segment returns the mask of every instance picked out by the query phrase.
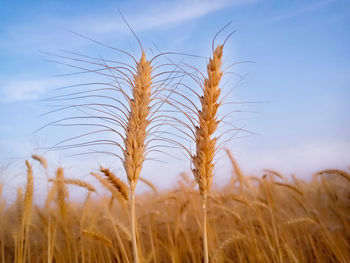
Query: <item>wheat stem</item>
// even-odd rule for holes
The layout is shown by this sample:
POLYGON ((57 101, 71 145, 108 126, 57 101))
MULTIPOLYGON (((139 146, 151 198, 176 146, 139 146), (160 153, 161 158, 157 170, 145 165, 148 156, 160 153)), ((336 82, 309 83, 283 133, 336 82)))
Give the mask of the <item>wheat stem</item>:
POLYGON ((204 263, 208 263, 209 261, 208 249, 207 232, 207 206, 206 208, 207 202, 207 195, 205 192, 205 194, 203 197, 203 245, 204 259, 204 263))
POLYGON ((133 255, 134 263, 139 263, 138 250, 136 238, 136 230, 135 211, 135 193, 130 188, 130 195, 131 199, 130 206, 130 218, 132 234, 132 241, 133 255))

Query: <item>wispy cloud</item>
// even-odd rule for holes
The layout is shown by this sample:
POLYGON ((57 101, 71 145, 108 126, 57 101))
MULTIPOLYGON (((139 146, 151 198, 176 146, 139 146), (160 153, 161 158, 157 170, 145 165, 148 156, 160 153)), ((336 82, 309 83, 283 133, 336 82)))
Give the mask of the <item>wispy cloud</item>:
MULTIPOLYGON (((74 16, 59 16, 49 12, 42 16, 32 18, 27 24, 11 24, 4 27, 0 37, 2 40, 0 44, 0 49, 19 58, 19 56, 38 56, 38 50, 53 50, 64 47, 69 50, 79 47, 81 51, 86 48, 89 42, 79 38, 72 38, 71 33, 65 31, 65 28, 94 37, 101 41, 112 38, 120 37, 120 33, 125 33, 130 34, 125 24, 119 15, 117 10, 117 6, 107 9, 96 9, 94 13, 87 13, 81 12, 74 16), (70 41, 66 41, 69 36, 70 41)), ((260 0, 220 0, 216 1, 206 0, 201 1, 197 0, 182 0, 178 1, 148 1, 147 3, 140 1, 135 1, 123 3, 119 6, 127 20, 134 30, 138 32, 151 29, 176 26, 202 17, 231 6, 238 6, 253 3, 260 0), (132 5, 138 8, 131 8, 132 5)), ((56 84, 56 80, 48 78, 28 79, 17 76, 10 78, 11 76, 4 77, 0 75, 0 101, 5 102, 32 100, 36 99, 45 92, 48 88, 56 84)), ((34 68, 29 68, 30 71, 34 68)))
POLYGON ((305 5, 304 6, 293 11, 289 11, 288 13, 283 13, 270 18, 267 22, 270 23, 282 21, 288 19, 311 12, 316 10, 327 6, 335 2, 337 0, 323 0, 321 1, 317 1, 311 4, 305 5))
POLYGON ((4 83, 0 87, 0 95, 1 97, 0 102, 12 102, 23 101, 34 100, 38 99, 41 95, 45 93, 47 89, 58 85, 57 81, 53 79, 26 79, 25 78, 18 80, 10 80, 4 83))
MULTIPOLYGON (((49 47, 57 48, 61 45, 67 46, 72 45, 78 45, 87 42, 76 40, 67 42, 65 35, 64 29, 68 28, 74 31, 92 36, 97 36, 101 40, 125 33, 129 34, 128 30, 118 13, 117 6, 111 6, 108 11, 96 9, 93 13, 87 13, 81 12, 74 15, 59 16, 49 12, 42 16, 38 17, 33 17, 27 24, 12 24, 8 25, 4 28, 0 48, 24 52, 36 50, 49 47)), ((245 5, 257 2, 260 0, 219 0, 215 1, 209 0, 182 0, 178 1, 149 1, 145 2, 141 1, 132 1, 123 3, 119 6, 124 16, 135 31, 140 31, 179 25, 229 7, 245 5)))
MULTIPOLYGON (((209 14, 231 6, 238 6, 256 2, 259 0, 222 0, 216 1, 206 0, 202 1, 194 0, 183 0, 181 1, 166 1, 162 3, 157 2, 153 6, 151 2, 151 8, 143 7, 145 8, 141 13, 138 9, 137 13, 133 12, 128 12, 125 14, 128 20, 135 30, 139 31, 163 27, 172 26, 202 17, 209 14)), ((123 23, 115 23, 115 18, 111 20, 111 17, 102 17, 99 19, 95 19, 92 21, 84 21, 84 25, 89 25, 88 27, 96 33, 111 33, 126 27, 123 23)), ((140 9, 143 9, 142 5, 140 9)), ((148 6, 149 2, 147 2, 148 6)))

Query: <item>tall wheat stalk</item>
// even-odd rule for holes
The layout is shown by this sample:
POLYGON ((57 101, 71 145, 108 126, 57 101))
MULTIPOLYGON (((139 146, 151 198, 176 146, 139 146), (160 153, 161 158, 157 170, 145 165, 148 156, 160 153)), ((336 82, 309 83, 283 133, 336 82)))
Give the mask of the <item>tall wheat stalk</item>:
MULTIPOLYGON (((192 166, 192 172, 196 182, 197 182, 202 199, 202 234, 203 242, 202 246, 205 263, 209 262, 207 227, 207 197, 212 183, 214 164, 214 157, 219 148, 217 144, 218 138, 213 134, 217 132, 218 124, 222 121, 218 117, 218 109, 222 103, 221 94, 221 90, 219 86, 223 73, 221 69, 224 43, 213 49, 213 53, 207 65, 207 74, 205 75, 195 68, 190 66, 190 68, 195 70, 195 74, 184 70, 185 74, 193 80, 200 88, 199 92, 187 85, 181 82, 182 86, 196 96, 199 100, 200 106, 196 106, 196 103, 186 96, 180 90, 173 92, 177 96, 173 96, 166 102, 185 116, 187 122, 174 116, 171 116, 171 126, 194 142, 196 147, 194 152, 183 144, 177 140, 169 140, 183 149, 189 156, 192 166), (203 78, 199 79, 198 75, 203 78)), ((214 37, 213 43, 216 41, 214 37)))
MULTIPOLYGON (((40 129, 48 126, 87 127, 92 130, 63 140, 49 149, 58 150, 75 149, 94 146, 93 151, 89 148, 87 152, 80 152, 79 155, 100 153, 110 155, 120 160, 124 168, 129 185, 130 205, 130 216, 134 262, 138 262, 139 258, 136 236, 135 191, 138 180, 146 158, 152 152, 162 152, 158 149, 165 146, 159 143, 169 142, 163 135, 168 133, 163 128, 168 120, 168 112, 160 110, 170 95, 163 96, 164 92, 169 93, 173 92, 176 86, 170 86, 173 80, 179 78, 178 73, 184 76, 184 72, 173 70, 179 66, 174 63, 159 63, 159 58, 166 54, 176 54, 173 52, 159 53, 148 60, 139 39, 123 17, 126 24, 137 40, 141 51, 141 57, 137 59, 129 53, 73 32, 75 34, 127 57, 126 61, 117 61, 94 57, 72 52, 63 51, 64 55, 53 55, 63 61, 52 61, 79 70, 71 74, 64 74, 64 76, 91 73, 103 77, 107 81, 100 81, 84 83, 63 87, 59 90, 72 89, 76 91, 52 97, 45 100, 51 102, 68 102, 68 105, 60 106, 55 110, 47 113, 53 113, 59 111, 74 111, 76 114, 70 114, 66 117, 50 123, 40 129)), ((103 184, 108 187, 98 174, 92 174, 103 184)))
MULTIPOLYGON (((41 128, 49 126, 76 126, 93 128, 94 130, 63 140, 52 147, 53 150, 77 149, 83 147, 95 146, 97 149, 79 153, 79 155, 100 153, 116 157, 122 162, 129 185, 130 205, 130 218, 134 261, 138 263, 139 257, 136 236, 135 191, 138 180, 147 155, 152 152, 161 152, 158 148, 159 144, 153 144, 163 140, 163 125, 166 120, 166 114, 160 114, 160 109, 165 102, 161 96, 166 87, 172 80, 173 69, 165 70, 170 64, 159 64, 154 69, 152 65, 163 53, 159 54, 148 60, 139 40, 135 35, 140 46, 141 56, 139 60, 135 59, 132 55, 124 51, 106 46, 127 56, 133 63, 127 63, 91 57, 75 53, 70 53, 78 57, 57 56, 61 58, 85 64, 85 67, 67 63, 61 63, 83 71, 77 73, 93 73, 110 79, 112 82, 85 83, 68 87, 71 88, 80 88, 88 86, 94 86, 89 89, 46 99, 51 102, 64 101, 68 102, 79 100, 78 104, 70 104, 51 112, 70 110, 77 110, 81 115, 72 114, 68 117, 50 123, 41 128), (87 66, 93 66, 98 68, 92 70, 87 66), (100 145, 104 149, 99 149, 100 145)), ((115 190, 124 195, 123 189, 113 189, 116 185, 113 178, 108 178, 108 183, 97 174, 93 173, 96 178, 110 190, 115 190)), ((106 47, 105 44, 92 40, 94 42, 106 47)), ((101 170, 107 177, 110 175, 101 170)))
POLYGON ((27 183, 25 191, 24 198, 23 202, 24 202, 23 210, 21 216, 21 231, 19 239, 18 254, 18 262, 25 262, 26 260, 26 256, 28 251, 29 233, 29 229, 31 218, 33 202, 34 184, 33 173, 31 164, 27 161, 25 162, 27 169, 27 183))
POLYGON ((132 98, 129 103, 130 108, 129 115, 127 119, 126 130, 126 134, 124 141, 125 150, 123 151, 124 159, 123 163, 130 188, 130 195, 131 199, 130 206, 130 217, 132 232, 132 239, 134 258, 134 263, 138 262, 138 252, 136 238, 135 211, 135 190, 145 158, 146 152, 146 143, 147 129, 150 123, 149 117, 150 113, 151 91, 152 79, 151 75, 152 69, 150 62, 146 60, 144 51, 141 58, 136 65, 137 72, 134 74, 132 94, 132 98))
POLYGON ((217 112, 220 105, 219 100, 221 91, 219 85, 223 74, 221 70, 223 50, 223 45, 218 45, 215 50, 214 53, 207 66, 207 76, 204 80, 203 87, 203 94, 200 99, 201 107, 201 111, 198 112, 199 122, 199 126, 196 127, 195 134, 196 152, 191 157, 194 168, 192 170, 194 177, 198 184, 203 200, 203 243, 204 261, 205 263, 209 262, 208 250, 207 233, 207 196, 212 182, 214 165, 213 159, 216 151, 216 146, 217 138, 213 136, 217 129, 218 123, 217 112))

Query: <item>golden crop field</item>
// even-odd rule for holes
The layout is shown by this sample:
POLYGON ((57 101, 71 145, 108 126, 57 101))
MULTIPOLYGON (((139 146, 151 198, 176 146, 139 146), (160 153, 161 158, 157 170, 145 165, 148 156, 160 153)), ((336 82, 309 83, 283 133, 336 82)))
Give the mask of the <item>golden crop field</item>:
MULTIPOLYGON (((335 170, 326 170, 315 173, 310 183, 293 176, 292 182, 276 171, 266 170, 260 177, 245 176, 232 158, 235 172, 231 175, 231 183, 222 188, 214 188, 207 198, 207 226, 209 262, 349 262, 350 258, 349 246, 350 234, 349 218, 350 202, 350 175, 347 171, 335 170)), ((0 231, 1 262, 133 262, 132 249, 132 235, 130 227, 127 185, 122 182, 109 170, 101 167, 101 172, 93 174, 110 193, 99 194, 93 185, 83 181, 66 178, 62 168, 58 168, 55 174, 50 174, 50 186, 44 207, 39 207, 33 203, 33 186, 35 182, 35 173, 28 162, 26 188, 19 188, 16 201, 5 210, 5 197, 0 198, 0 231), (85 202, 70 201, 68 188, 71 184, 86 190, 85 202)), ((151 182, 145 181, 150 190, 136 197, 136 235, 138 243, 139 262, 199 262, 203 260, 202 238, 203 226, 202 222, 203 210, 200 195, 195 188, 196 182, 188 175, 184 173, 179 176, 178 184, 171 191, 163 191, 155 187, 151 182)), ((47 168, 45 159, 33 156, 47 168)))
MULTIPOLYGON (((350 168, 329 167, 305 176, 283 174, 276 170, 263 170, 258 174, 246 173, 227 146, 239 132, 250 133, 236 124, 231 114, 239 112, 240 102, 232 100, 231 91, 239 84, 231 82, 232 75, 242 82, 246 77, 235 72, 236 66, 253 61, 231 61, 233 50, 227 47, 233 33, 231 22, 215 32, 205 57, 178 51, 160 51, 156 48, 145 47, 138 35, 119 11, 124 23, 137 46, 137 50, 128 51, 99 41, 79 33, 71 32, 77 38, 108 50, 113 56, 106 58, 102 56, 64 50, 43 53, 56 65, 73 71, 57 75, 70 78, 79 77, 77 82, 67 82, 54 90, 52 96, 43 100, 51 109, 42 116, 49 117, 49 121, 34 132, 43 131, 48 135, 62 135, 63 139, 53 145, 42 148, 25 161, 27 172, 21 171, 24 179, 18 186, 16 201, 1 193, 8 186, 0 182, 0 262, 33 263, 114 262, 153 263, 218 262, 297 263, 307 262, 328 263, 335 262, 350 263, 350 168), (187 172, 178 175, 177 183, 170 189, 161 188, 144 174, 145 164, 152 160, 163 161, 161 156, 172 157, 173 152, 183 154, 188 162, 187 172), (114 167, 95 167, 86 178, 66 173, 65 165, 51 162, 45 153, 71 149, 77 156, 98 154, 113 159, 114 167), (219 185, 214 179, 218 168, 217 163, 224 156, 232 169, 232 173, 227 173, 228 183, 219 185), (42 205, 35 200, 35 191, 42 191, 42 205), (46 188, 37 182, 44 176, 46 188), (141 183, 147 191, 138 191, 141 183), (71 198, 76 193, 80 193, 80 198, 71 198)), ((287 128, 292 130, 296 126, 288 123, 287 128)), ((1 179, 6 177, 6 173, 0 170, 1 179)), ((156 174, 166 180, 166 175, 156 174)), ((158 172, 154 165, 154 173, 158 172)))

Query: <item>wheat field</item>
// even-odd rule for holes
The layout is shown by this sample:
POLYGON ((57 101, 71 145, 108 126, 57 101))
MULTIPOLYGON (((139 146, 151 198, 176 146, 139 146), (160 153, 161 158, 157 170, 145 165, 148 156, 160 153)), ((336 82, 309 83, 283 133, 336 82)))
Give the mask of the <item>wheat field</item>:
MULTIPOLYGON (((350 175, 347 171, 337 170, 326 170, 315 173, 312 180, 308 182, 295 177, 288 179, 277 171, 267 170, 257 177, 246 176, 230 154, 234 170, 230 183, 222 188, 214 187, 207 200, 208 222, 207 226, 209 262, 350 262, 349 242, 350 238, 349 212, 350 208, 350 175)), ((33 203, 33 187, 37 171, 33 171, 31 164, 27 160, 27 184, 22 188, 18 189, 16 202, 5 207, 6 200, 3 195, 0 200, 0 262, 132 262, 132 238, 127 201, 127 186, 121 181, 113 181, 114 174, 102 166, 99 173, 95 173, 107 190, 98 192, 95 185, 65 177, 63 168, 59 167, 55 174, 49 175, 50 185, 44 206, 38 206, 33 203), (85 201, 79 202, 70 200, 68 188, 71 184, 86 191, 85 201)), ((188 174, 184 173, 179 176, 178 184, 172 190, 162 191, 146 180, 149 190, 137 196, 135 205, 137 210, 136 229, 140 262, 199 262, 203 261, 202 236, 202 198, 195 188, 196 183, 188 174)), ((47 168, 47 162, 43 157, 33 156, 47 168)))
POLYGON ((160 52, 150 57, 150 49, 144 49, 138 37, 121 14, 126 24, 139 45, 139 57, 76 33, 79 37, 115 52, 126 60, 112 60, 66 51, 59 54, 47 54, 59 60, 52 62, 78 70, 67 75, 86 75, 98 77, 96 81, 76 84, 56 89, 62 92, 43 101, 59 105, 47 114, 60 113, 60 117, 40 128, 74 128, 79 133, 64 139, 46 150, 78 150, 78 154, 99 154, 112 156, 122 167, 117 176, 112 169, 101 166, 90 172, 90 177, 83 180, 66 176, 65 167, 52 165, 42 156, 34 154, 26 160, 26 183, 18 187, 16 200, 9 201, 1 192, 3 186, 0 182, 0 262, 132 262, 136 263, 165 262, 181 263, 188 262, 280 262, 350 262, 350 170, 331 169, 316 171, 307 179, 294 175, 284 175, 274 170, 264 170, 258 175, 245 174, 226 145, 240 129, 226 117, 233 113, 224 110, 226 96, 231 92, 224 89, 222 80, 231 73, 229 69, 242 62, 228 63, 224 61, 226 52, 225 45, 233 32, 226 34, 224 40, 219 40, 229 24, 219 30, 212 40, 212 49, 202 71, 185 61, 195 55, 173 52, 160 52), (152 152, 165 153, 170 148, 182 151, 190 163, 190 173, 181 173, 176 185, 170 190, 159 189, 143 176, 144 163, 149 160, 152 152), (226 176, 231 179, 226 186, 212 184, 219 152, 225 153, 234 171, 226 176), (37 204, 34 197, 37 179, 46 175, 47 187, 43 204, 37 204), (70 197, 77 189, 84 193, 79 200, 70 197), (149 190, 141 193, 137 191, 138 184, 145 184, 149 190), (33 162, 41 165, 41 169, 34 169, 33 162), (180 63, 173 56, 181 56, 180 63))

